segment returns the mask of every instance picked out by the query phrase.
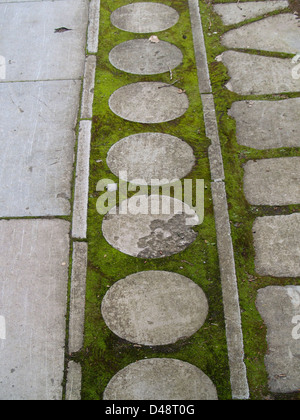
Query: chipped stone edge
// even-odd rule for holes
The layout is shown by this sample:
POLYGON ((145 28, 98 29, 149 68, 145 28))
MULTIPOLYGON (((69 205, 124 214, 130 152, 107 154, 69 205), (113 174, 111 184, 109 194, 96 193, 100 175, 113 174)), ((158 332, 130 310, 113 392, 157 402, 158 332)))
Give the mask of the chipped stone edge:
POLYGON ((204 112, 204 120, 207 137, 212 141, 209 151, 209 158, 211 170, 211 185, 217 236, 217 240, 222 290, 228 352, 232 398, 240 400, 245 400, 250 398, 249 386, 248 384, 246 366, 244 362, 244 354, 243 335, 241 321, 241 315, 235 265, 234 253, 232 241, 227 199, 225 182, 225 178, 215 110, 214 100, 211 87, 208 65, 199 5, 197 0, 189 0, 189 5, 195 52, 200 91, 204 112))
MULTIPOLYGON (((91 0, 89 7, 89 20, 87 36, 87 53, 83 81, 83 89, 81 103, 80 123, 78 139, 74 194, 72 225, 71 237, 73 241, 73 254, 70 293, 70 306, 68 348, 69 354, 77 352, 82 348, 84 337, 85 303, 86 279, 88 244, 82 241, 87 240, 87 221, 88 201, 89 179, 89 167, 92 123, 96 64, 97 59, 100 18, 100 0, 91 0)), ((80 363, 69 361, 67 368, 66 379, 65 400, 81 400, 82 371, 80 363)))

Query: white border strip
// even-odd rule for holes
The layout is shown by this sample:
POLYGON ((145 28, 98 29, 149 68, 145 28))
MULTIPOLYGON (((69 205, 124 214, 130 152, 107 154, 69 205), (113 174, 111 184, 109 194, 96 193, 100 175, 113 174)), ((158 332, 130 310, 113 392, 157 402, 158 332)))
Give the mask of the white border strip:
POLYGON ((207 136, 211 138, 212 144, 209 150, 209 157, 211 169, 211 174, 213 182, 211 183, 217 235, 218 248, 220 271, 222 287, 224 311, 226 326, 226 333, 230 373, 232 399, 249 399, 249 389, 246 368, 244 361, 244 350, 240 308, 233 247, 232 242, 227 200, 224 178, 223 162, 218 132, 218 128, 215 113, 215 109, 210 80, 207 58, 198 0, 189 0, 189 6, 194 42, 200 92, 203 104, 204 112, 204 117, 207 136))

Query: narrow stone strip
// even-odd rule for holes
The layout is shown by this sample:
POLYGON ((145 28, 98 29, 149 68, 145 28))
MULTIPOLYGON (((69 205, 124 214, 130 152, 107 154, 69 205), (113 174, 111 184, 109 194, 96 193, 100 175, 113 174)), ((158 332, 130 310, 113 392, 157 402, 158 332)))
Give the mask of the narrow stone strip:
POLYGON ((68 371, 66 389, 66 397, 65 399, 69 401, 76 401, 81 400, 81 375, 82 377, 81 369, 81 365, 72 361, 70 361, 68 365, 68 371))
POLYGON ((244 356, 243 337, 241 323, 241 317, 234 256, 229 218, 225 183, 219 180, 224 179, 224 172, 214 104, 212 95, 202 95, 212 93, 202 26, 200 12, 197 0, 189 0, 190 13, 195 47, 196 60, 198 71, 199 87, 203 104, 206 131, 206 135, 213 141, 209 151, 209 157, 211 169, 211 174, 213 182, 211 183, 216 227, 220 269, 222 288, 227 341, 232 395, 233 399, 249 399, 249 389, 246 368, 244 361, 244 356))
POLYGON ((94 92, 95 81, 96 61, 96 55, 91 55, 86 58, 84 78, 83 85, 82 102, 81 107, 81 119, 91 119, 92 117, 93 106, 94 92))
POLYGON ((90 1, 89 12, 89 25, 88 30, 87 49, 90 54, 96 54, 98 50, 99 27, 100 19, 100 0, 92 0, 90 1))

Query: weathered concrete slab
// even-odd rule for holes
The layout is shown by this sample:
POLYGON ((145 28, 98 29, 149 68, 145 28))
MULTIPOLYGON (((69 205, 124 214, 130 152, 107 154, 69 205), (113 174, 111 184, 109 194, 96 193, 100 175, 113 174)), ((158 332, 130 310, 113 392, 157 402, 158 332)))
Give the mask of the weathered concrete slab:
POLYGON ((176 87, 166 84, 158 82, 138 82, 120 88, 112 94, 109 100, 109 106, 114 113, 126 120, 142 123, 158 123, 170 121, 183 115, 187 110, 189 106, 189 102, 186 93, 180 93, 176 87))
POLYGON ((160 180, 159 184, 165 184, 175 179, 180 179, 190 173, 195 163, 195 157, 192 149, 185 141, 173 136, 161 133, 141 133, 130 136, 119 141, 109 150, 107 158, 107 163, 112 172, 126 181, 143 180, 150 186, 152 180, 160 180), (127 177, 123 176, 119 171, 126 171, 127 177))
POLYGON ((86 33, 88 21, 88 5, 86 0, 64 0, 64 1, 47 2, 49 1, 0 4, 0 22, 1 32, 6 35, 0 38, 0 51, 6 62, 6 72, 5 81, 19 81, 61 79, 78 79, 83 76, 85 55, 86 33), (64 32, 54 32, 61 27, 72 29, 64 32), (20 36, 20 27, 23 33, 27 36, 20 36))
POLYGON ((257 2, 252 2, 217 4, 213 6, 215 12, 221 16, 223 21, 225 25, 230 25, 239 23, 243 21, 264 15, 267 13, 277 10, 281 10, 289 7, 288 1, 259 1, 257 2))
POLYGON ((300 214, 296 213, 288 216, 281 216, 263 217, 256 219, 253 227, 254 245, 256 253, 255 262, 256 270, 258 274, 263 276, 286 277, 300 277, 300 214))
POLYGON ((265 362, 269 377, 269 385, 271 392, 278 393, 287 393, 299 391, 300 385, 300 366, 299 362, 300 354, 300 286, 289 286, 285 287, 275 286, 270 286, 263 289, 258 290, 258 295, 256 305, 267 326, 267 333, 268 351, 265 357, 265 362))
POLYGON ((160 196, 156 195, 148 196, 144 195, 136 196, 122 202, 119 208, 113 207, 103 220, 102 228, 104 237, 112 246, 125 254, 141 258, 163 258, 180 252, 184 250, 195 241, 197 234, 191 227, 199 223, 198 216, 185 204, 168 196, 160 196))
POLYGON ((179 360, 171 359, 150 359, 146 360, 141 360, 128 366, 116 374, 109 383, 104 393, 104 400, 164 400, 168 401, 173 400, 217 400, 218 398, 215 386, 209 378, 198 368, 188 363, 179 360))
POLYGON ((0 220, 0 264, 1 268, 0 287, 0 315, 6 320, 6 340, 0 340, 0 400, 60 400, 62 396, 62 384, 64 368, 64 353, 65 339, 68 278, 69 246, 69 236, 70 224, 62 220, 0 220))
POLYGON ((0 107, 2 111, 0 115, 0 217, 7 217, 68 215, 70 211, 71 183, 73 168, 73 160, 75 140, 75 128, 80 90, 80 81, 54 81, 48 82, 0 84, 0 107))
POLYGON ((121 70, 133 74, 150 75, 168 72, 182 63, 183 55, 179 48, 172 44, 167 42, 161 41, 154 43, 146 39, 134 39, 118 45, 112 49, 109 55, 109 59, 112 65, 121 70))
POLYGON ((236 122, 236 126, 237 142, 241 145, 262 150, 266 149, 286 147, 299 147, 299 131, 300 109, 300 98, 295 98, 279 101, 243 101, 233 103, 231 110, 229 111, 229 115, 235 118, 236 122))
POLYGON ((103 317, 108 327, 118 336, 128 341, 139 344, 151 346, 165 345, 174 343, 182 338, 191 336, 201 328, 208 314, 208 303, 203 290, 191 280, 176 273, 161 271, 147 271, 131 275, 115 283, 109 290, 103 299, 101 309, 103 317))
POLYGON ((138 3, 129 4, 114 11, 111 15, 111 21, 113 25, 122 30, 137 33, 150 33, 163 31, 173 26, 178 22, 179 16, 178 12, 174 9, 163 4, 155 3, 138 2, 138 3))
POLYGON ((281 15, 272 16, 228 32, 222 37, 222 44, 228 48, 245 48, 294 54, 298 53, 300 50, 300 30, 298 18, 293 14, 279 14, 281 15))
POLYGON ((244 178, 244 190, 246 198, 251 205, 268 205, 272 206, 281 205, 300 204, 300 157, 285 157, 274 159, 264 159, 256 161, 248 161, 244 168, 245 173, 244 178))
POLYGON ((255 95, 288 92, 296 92, 300 91, 300 78, 294 76, 294 70, 295 64, 289 59, 285 59, 261 56, 232 51, 225 51, 222 55, 222 60, 224 64, 228 69, 231 81, 225 86, 230 90, 242 95, 255 95))

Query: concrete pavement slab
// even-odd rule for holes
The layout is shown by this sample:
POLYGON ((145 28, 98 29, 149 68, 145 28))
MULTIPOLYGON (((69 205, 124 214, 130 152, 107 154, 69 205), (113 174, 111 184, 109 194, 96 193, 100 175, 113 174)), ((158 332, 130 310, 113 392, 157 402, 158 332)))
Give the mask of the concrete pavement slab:
POLYGON ((192 400, 218 400, 216 388, 210 379, 198 368, 188 363, 174 359, 161 359, 155 359, 141 360, 128 366, 116 374, 109 383, 104 393, 104 400, 183 400, 187 401, 192 400))
POLYGON ((298 18, 294 14, 288 13, 290 14, 282 14, 270 17, 241 27, 225 33, 222 38, 222 44, 228 48, 254 49, 259 50, 297 54, 300 50, 300 30, 298 18))
POLYGON ((0 217, 6 217, 68 215, 70 211, 71 183, 73 168, 75 137, 75 127, 78 110, 80 87, 80 81, 53 81, 47 82, 0 84, 0 107, 2 111, 0 117, 1 150, 0 159, 0 217))
POLYGON ((69 236, 70 224, 62 220, 0 220, 0 264, 1 268, 0 283, 0 315, 5 318, 6 326, 6 335, 5 340, 0 340, 0 400, 60 400, 62 396, 62 384, 64 368, 64 354, 66 323, 67 292, 68 288, 69 236))
POLYGON ((202 289, 191 280, 177 273, 161 271, 148 271, 134 274, 116 282, 106 294, 102 302, 101 311, 106 324, 115 334, 124 339, 134 343, 150 346, 155 346, 171 344, 183 338, 189 337, 198 331, 204 323, 208 313, 208 304, 207 299, 202 289))
POLYGON ((222 55, 222 61, 228 69, 231 80, 226 86, 229 90, 242 95, 254 95, 273 94, 287 92, 300 92, 300 78, 295 75, 295 64, 293 64, 291 59, 286 59, 262 56, 232 51, 225 51, 222 55))
POLYGON ((83 76, 85 55, 86 31, 88 20, 88 0, 65 0, 63 1, 54 1, 7 3, 0 4, 0 24, 1 32, 6 35, 0 38, 0 51, 6 62, 6 72, 5 81, 22 81, 64 79, 78 79, 83 76), (62 27, 70 30, 58 31, 62 27))
POLYGON ((251 205, 262 205, 277 206, 295 204, 300 204, 300 157, 283 157, 285 158, 267 159, 263 159, 255 161, 248 161, 244 168, 245 173, 244 178, 244 190, 246 198, 251 205))
POLYGON ((134 39, 120 44, 113 48, 109 55, 109 59, 112 65, 121 70, 132 74, 149 75, 169 72, 182 63, 183 55, 179 48, 172 44, 167 42, 161 41, 154 43, 147 39, 134 39))
POLYGON ((254 245, 256 253, 255 260, 255 264, 257 273, 262 276, 287 277, 300 277, 300 213, 293 213, 295 214, 284 216, 271 216, 261 217, 256 220, 253 226, 254 245))
POLYGON ((179 14, 175 9, 160 3, 140 2, 126 5, 115 10, 111 15, 111 21, 113 25, 122 30, 137 33, 151 33, 163 31, 171 27, 177 23, 179 18, 179 14))
POLYGON ((284 287, 276 286, 271 286, 258 290, 256 305, 267 327, 267 333, 268 351, 265 357, 265 362, 269 377, 269 385, 271 392, 278 393, 287 393, 299 391, 300 385, 300 366, 299 362, 300 354, 300 286, 288 286, 284 287))
POLYGON ((276 1, 272 0, 270 1, 246 2, 215 4, 213 7, 216 13, 220 14, 225 25, 230 25, 239 23, 245 20, 254 18, 276 10, 281 10, 289 7, 288 1, 276 1))
POLYGON ((107 159, 107 163, 112 172, 116 175, 122 177, 120 179, 132 181, 140 179, 146 181, 149 186, 152 180, 160 180, 159 184, 164 184, 170 182, 175 179, 180 179, 190 173, 195 163, 195 157, 192 149, 185 141, 173 136, 161 133, 140 133, 128 137, 121 140, 112 146, 108 153, 107 159), (120 171, 126 171, 126 177, 121 175, 120 171))
POLYGON ((241 145, 261 150, 265 149, 291 147, 299 147, 299 135, 298 126, 300 118, 300 98, 294 98, 278 101, 242 101, 233 103, 229 113, 236 121, 236 126, 237 142, 241 145))

